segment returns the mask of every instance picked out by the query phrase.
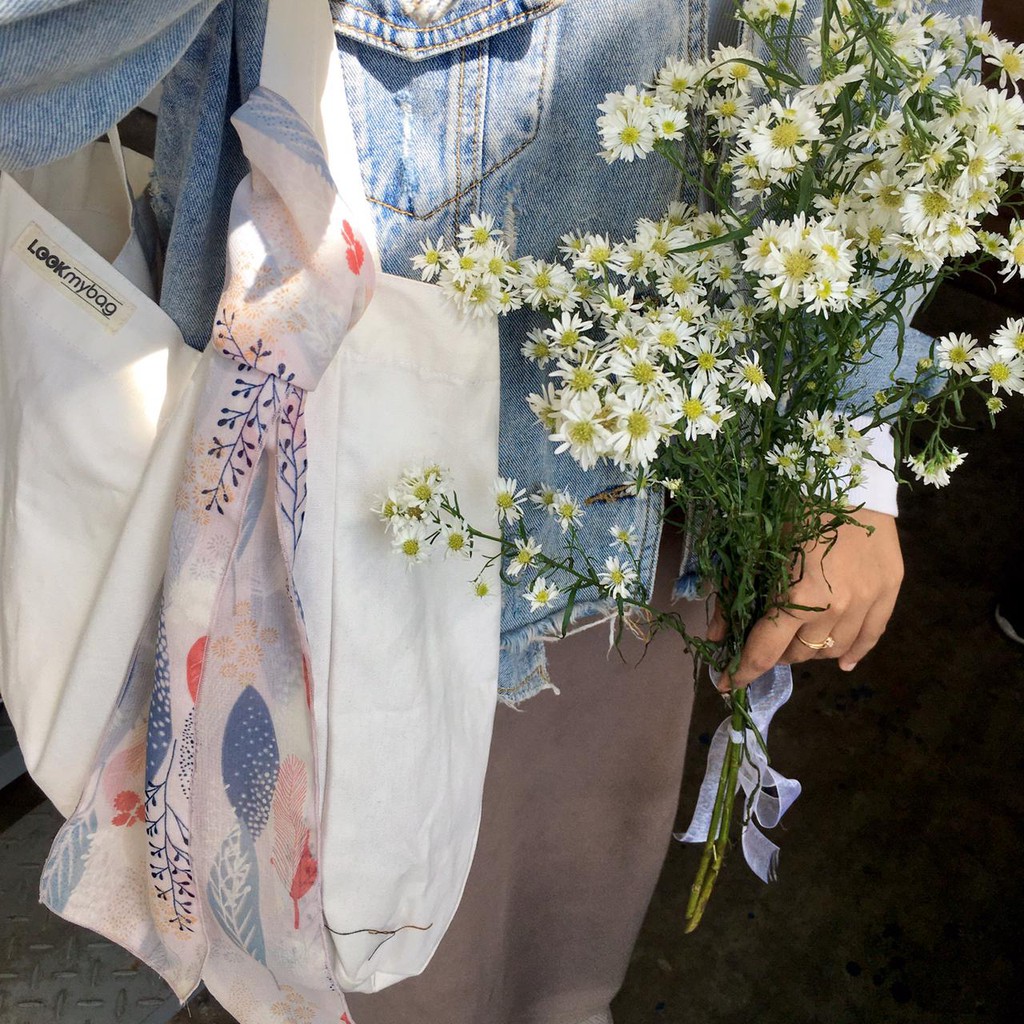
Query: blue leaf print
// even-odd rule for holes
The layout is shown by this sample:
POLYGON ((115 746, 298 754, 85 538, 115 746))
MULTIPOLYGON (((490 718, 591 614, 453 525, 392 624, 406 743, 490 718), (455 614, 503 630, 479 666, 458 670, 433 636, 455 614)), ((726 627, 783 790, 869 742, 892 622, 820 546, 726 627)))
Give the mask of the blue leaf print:
POLYGON ((268 460, 264 458, 258 462, 247 498, 237 546, 233 557, 236 563, 240 560, 254 532, 265 497, 268 474, 268 460))
POLYGON ((72 893, 80 882, 85 869, 87 855, 98 824, 96 812, 92 811, 87 818, 74 816, 60 830, 44 866, 40 884, 40 900, 56 914, 62 913, 72 893))
POLYGON ((158 627, 153 690, 149 709, 147 739, 147 761, 146 778, 148 782, 155 780, 164 761, 171 739, 171 711, 170 670, 165 621, 161 613, 158 627))
POLYGON ((259 896, 259 876, 254 845, 248 829, 236 824, 228 834, 215 858, 207 886, 207 902, 218 922, 228 937, 240 948, 261 964, 266 964, 265 943, 260 919, 259 896))
POLYGON ((252 686, 247 686, 235 702, 226 722, 222 743, 222 775, 226 794, 238 817, 248 828, 253 838, 257 838, 267 823, 279 766, 278 743, 268 707, 263 698, 252 686))

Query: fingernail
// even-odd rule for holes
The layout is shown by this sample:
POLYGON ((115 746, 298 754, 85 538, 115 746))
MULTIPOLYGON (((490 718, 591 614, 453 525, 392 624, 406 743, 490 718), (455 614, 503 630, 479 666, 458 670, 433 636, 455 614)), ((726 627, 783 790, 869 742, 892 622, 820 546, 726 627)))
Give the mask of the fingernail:
POLYGON ((840 668, 842 671, 849 672, 853 671, 857 666, 856 662, 849 664, 844 664, 840 663, 840 668))

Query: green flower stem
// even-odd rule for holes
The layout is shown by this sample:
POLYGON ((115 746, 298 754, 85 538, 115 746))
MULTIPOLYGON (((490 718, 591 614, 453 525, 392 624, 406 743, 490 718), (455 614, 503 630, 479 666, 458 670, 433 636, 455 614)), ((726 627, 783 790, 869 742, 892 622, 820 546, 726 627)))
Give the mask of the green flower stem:
MULTIPOLYGON (((723 764, 709 831, 696 877, 691 890, 685 917, 685 933, 692 933, 699 925, 709 900, 727 851, 733 810, 737 793, 738 773, 745 747, 744 742, 736 743, 731 740, 723 764)), ((741 733, 745 727, 748 707, 746 690, 738 690, 731 695, 732 710, 731 729, 741 733)))

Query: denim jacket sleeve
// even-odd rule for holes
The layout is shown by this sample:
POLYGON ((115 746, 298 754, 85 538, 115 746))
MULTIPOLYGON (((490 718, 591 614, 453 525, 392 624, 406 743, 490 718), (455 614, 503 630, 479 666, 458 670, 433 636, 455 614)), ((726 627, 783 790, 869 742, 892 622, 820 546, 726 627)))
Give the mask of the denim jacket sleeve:
POLYGON ((0 169, 15 170, 36 166, 65 156, 102 133, 141 101, 185 51, 215 6, 218 0, 134 0, 126 4, 114 4, 106 0, 12 0, 0 7, 0 169))

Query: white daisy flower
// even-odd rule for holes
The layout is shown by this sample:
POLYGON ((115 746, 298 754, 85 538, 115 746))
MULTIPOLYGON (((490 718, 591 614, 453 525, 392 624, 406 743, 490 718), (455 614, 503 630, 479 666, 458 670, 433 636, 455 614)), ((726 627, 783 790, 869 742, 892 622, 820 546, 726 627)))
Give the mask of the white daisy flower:
POLYGON ((544 330, 538 327, 530 330, 527 335, 527 339, 521 347, 521 354, 526 358, 542 367, 546 366, 551 360, 554 354, 553 344, 544 330))
POLYGON ((972 368, 976 371, 971 378, 974 382, 986 382, 990 384, 994 395, 1004 390, 1008 393, 1017 393, 1024 392, 1024 359, 1017 356, 1008 356, 994 346, 976 351, 972 357, 972 368))
POLYGON ((904 462, 912 471, 917 478, 927 484, 939 487, 946 486, 949 482, 949 474, 961 465, 965 456, 956 448, 952 448, 948 452, 938 454, 929 459, 922 455, 905 457, 904 462))
POLYGON ((998 256, 1003 265, 999 273, 1007 280, 1017 275, 1024 277, 1024 222, 1015 219, 1011 222, 1010 237, 1002 239, 998 256))
POLYGON ((706 434, 712 436, 716 435, 721 425, 723 408, 720 402, 718 390, 714 385, 706 386, 693 382, 682 401, 681 413, 685 421, 685 436, 687 440, 694 440, 699 436, 706 434))
POLYGON ((627 315, 632 313, 636 306, 635 290, 632 286, 623 290, 612 284, 608 284, 598 295, 599 301, 595 310, 606 317, 618 317, 620 322, 626 319, 627 315))
POLYGON ((578 523, 583 515, 583 507, 570 495, 566 491, 561 491, 556 494, 551 510, 553 516, 558 522, 563 533, 567 531, 569 527, 578 523))
POLYGON ((436 242, 432 242, 428 239, 420 243, 421 253, 412 257, 412 265, 420 271, 421 279, 426 282, 432 281, 440 272, 445 252, 444 241, 443 237, 439 237, 436 242))
POLYGON ((672 105, 658 102, 651 111, 650 116, 655 138, 659 140, 674 141, 681 139, 688 122, 686 113, 672 105))
POLYGON ((693 371, 693 382, 700 387, 711 385, 718 386, 723 383, 731 364, 730 360, 725 356, 722 342, 710 334, 704 333, 700 337, 682 342, 681 349, 684 354, 681 365, 685 368, 693 371))
POLYGON ((528 395, 526 400, 540 424, 549 432, 557 429, 560 419, 560 412, 563 402, 562 394, 554 383, 549 381, 544 387, 542 392, 528 395))
POLYGON ((660 441, 672 432, 664 412, 654 397, 637 389, 623 389, 608 395, 608 447, 617 465, 629 468, 647 466, 655 457, 660 441))
POLYGON ((561 377, 563 390, 572 394, 595 393, 608 382, 607 354, 588 353, 581 361, 575 363, 562 357, 557 361, 557 369, 550 372, 550 377, 561 377))
POLYGON ((775 398, 774 392, 767 380, 759 359, 759 353, 753 352, 741 356, 736 360, 730 376, 729 381, 732 387, 742 392, 745 401, 758 405, 767 400, 771 400, 775 398))
POLYGON ((558 495, 557 491, 548 485, 542 485, 538 490, 529 496, 530 502, 545 510, 549 515, 553 515, 554 505, 558 495))
POLYGON ((560 594, 559 589, 553 584, 549 585, 544 577, 538 577, 529 590, 521 596, 530 603, 531 611, 536 611, 549 607, 560 594))
POLYGON ((612 546, 629 552, 635 551, 639 542, 639 538, 632 526, 626 527, 616 524, 609 531, 613 539, 612 546))
POLYGON ((805 460, 806 454, 799 444, 790 442, 784 445, 776 445, 765 456, 768 465, 773 466, 782 475, 795 480, 800 478, 802 465, 805 460))
POLYGON ((495 507, 499 521, 515 523, 523 516, 521 506, 525 500, 526 493, 524 489, 519 489, 516 479, 499 477, 492 486, 492 491, 495 507))
POLYGON ((901 222, 905 231, 916 236, 939 234, 945 231, 955 213, 953 197, 945 189, 933 183, 911 187, 904 197, 901 213, 901 222))
POLYGON ((554 454, 568 451, 574 460, 585 470, 593 468, 599 459, 609 452, 609 433, 602 421, 605 411, 597 391, 585 391, 573 395, 561 407, 559 429, 550 435, 551 442, 559 442, 554 454))
POLYGON ((520 269, 518 284, 522 294, 524 302, 534 308, 545 305, 555 307, 560 306, 573 290, 573 280, 567 269, 560 264, 529 258, 523 260, 520 269))
POLYGON ((718 47, 712 55, 706 75, 707 79, 742 92, 748 92, 752 89, 764 84, 761 75, 751 64, 757 62, 756 56, 748 47, 724 46, 718 47))
POLYGON ((1024 45, 1015 45, 1011 42, 994 38, 987 48, 988 61, 999 70, 999 89, 1005 89, 1009 86, 1012 91, 1016 91, 1017 83, 1024 79, 1024 45))
POLYGON ((533 538, 529 537, 525 541, 519 538, 515 539, 516 552, 509 561, 506 571, 510 577, 516 577, 525 569, 532 566, 536 558, 541 552, 541 545, 533 538))
POLYGON ((992 336, 992 341, 1000 355, 1011 359, 1024 357, 1024 318, 1011 318, 998 330, 992 336))
POLYGON ((430 551, 428 539, 431 532, 430 525, 420 520, 414 519, 404 519, 395 526, 392 541, 393 549, 407 560, 409 566, 425 561, 430 551))
POLYGON ((652 346, 654 351, 671 363, 677 363, 682 356, 684 343, 692 341, 695 336, 694 326, 685 323, 666 310, 655 323, 647 324, 645 338, 652 346))
POLYGON ((471 214, 470 224, 459 226, 457 239, 461 244, 482 246, 491 241, 496 233, 494 226, 494 218, 489 214, 471 214))
POLYGON ((703 64, 691 64, 682 59, 672 59, 655 76, 655 92, 658 100, 663 103, 670 104, 678 109, 684 109, 697 95, 701 88, 699 84, 704 71, 703 64))
POLYGON ((951 373, 960 374, 970 372, 974 353, 979 343, 969 333, 948 334, 939 340, 936 349, 936 356, 939 367, 951 373))
POLYGON ((603 570, 597 574, 600 585, 613 597, 620 598, 626 598, 637 579, 636 570, 631 566, 623 564, 618 556, 610 556, 605 561, 603 570))
POLYGON ((804 164, 810 158, 811 144, 824 138, 821 130, 823 122, 811 103, 797 96, 790 96, 784 105, 775 99, 757 109, 738 133, 763 169, 786 170, 804 164))
POLYGON ((597 121, 603 147, 601 155, 609 163, 619 160, 631 162, 635 159, 645 159, 648 154, 653 151, 656 135, 650 109, 640 106, 622 107, 601 116, 597 121))
POLYGON ((438 509, 443 498, 447 497, 447 491, 450 486, 450 475, 439 466, 433 465, 406 474, 403 478, 404 498, 407 506, 426 511, 434 511, 438 509))
POLYGON ((472 540, 468 532, 462 524, 456 523, 447 523, 442 525, 440 533, 440 541, 444 549, 444 554, 446 558, 450 555, 455 555, 467 558, 472 556, 472 540))
POLYGON ((753 101, 749 94, 736 90, 728 90, 715 94, 708 102, 705 109, 708 116, 711 120, 711 126, 721 137, 728 137, 734 134, 745 121, 753 108, 753 101))
POLYGON ((657 365, 647 342, 643 342, 634 351, 618 351, 611 358, 608 369, 617 379, 617 390, 624 394, 636 388, 646 394, 649 390, 656 389, 664 378, 664 371, 657 365))
POLYGON ((562 313, 544 333, 551 341, 553 348, 559 352, 565 352, 576 348, 585 349, 593 343, 590 338, 586 337, 586 332, 593 327, 593 321, 583 319, 578 313, 562 313))
POLYGON ((834 412, 827 410, 823 412, 808 411, 800 419, 801 437, 812 442, 812 447, 817 451, 824 453, 829 453, 830 445, 837 435, 836 417, 834 412))
POLYGON ((385 523, 388 528, 393 528, 405 518, 409 505, 408 498, 405 488, 395 487, 390 487, 387 491, 386 495, 378 499, 378 503, 372 507, 372 511, 385 523))

